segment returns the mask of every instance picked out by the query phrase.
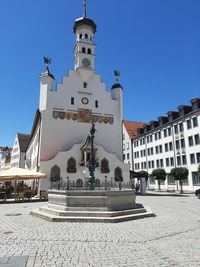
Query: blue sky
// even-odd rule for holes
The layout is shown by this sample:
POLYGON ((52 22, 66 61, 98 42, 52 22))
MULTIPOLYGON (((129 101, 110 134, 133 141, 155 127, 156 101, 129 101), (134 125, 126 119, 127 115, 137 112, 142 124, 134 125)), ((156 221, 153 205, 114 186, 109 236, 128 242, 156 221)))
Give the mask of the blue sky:
MULTIPOLYGON (((88 0, 88 17, 93 18, 98 27, 95 39, 97 45, 96 52, 96 72, 102 75, 102 80, 106 83, 109 91, 114 81, 113 74, 113 69, 118 69, 122 72, 120 82, 124 88, 124 119, 147 122, 165 114, 170 110, 175 110, 180 104, 188 104, 191 98, 200 96, 200 0, 113 0, 88 0)), ((0 0, 0 89, 1 95, 0 114, 1 118, 0 139, 0 146, 7 145, 12 146, 16 132, 30 133, 32 126, 34 115, 39 103, 39 81, 40 74, 44 69, 43 56, 47 55, 52 58, 51 71, 54 75, 58 84, 62 81, 62 76, 66 74, 69 68, 73 68, 73 50, 75 42, 75 37, 72 30, 74 20, 78 17, 82 16, 83 10, 82 0, 0 0)))

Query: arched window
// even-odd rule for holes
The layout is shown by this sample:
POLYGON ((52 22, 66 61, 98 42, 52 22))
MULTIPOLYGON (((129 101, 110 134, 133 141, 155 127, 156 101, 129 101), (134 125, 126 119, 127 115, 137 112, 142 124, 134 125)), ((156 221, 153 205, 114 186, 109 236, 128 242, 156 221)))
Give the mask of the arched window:
POLYGON ((60 177, 60 168, 56 165, 53 167, 52 167, 50 175, 50 178, 54 180, 55 179, 60 177))
POLYGON ((120 167, 116 167, 118 168, 115 168, 114 177, 115 181, 118 182, 122 182, 122 180, 123 182, 122 171, 120 167))
POLYGON ((92 49, 88 48, 88 54, 91 54, 91 50, 92 49))
POLYGON ((101 188, 100 187, 100 180, 99 179, 95 179, 95 187, 101 188))
POLYGON ((78 188, 82 188, 83 186, 83 181, 80 179, 79 178, 76 182, 76 187, 78 188))
POLYGON ((91 37, 90 35, 90 41, 94 40, 93 39, 92 35, 91 37))
POLYGON ((86 50, 84 46, 82 49, 82 53, 86 53, 86 50))
POLYGON ((88 34, 86 33, 85 35, 85 39, 88 39, 88 34))
POLYGON ((81 35, 80 33, 79 38, 82 39, 82 34, 81 35))
POLYGON ((76 173, 77 169, 76 171, 76 160, 72 157, 68 160, 67 165, 67 172, 70 173, 76 173))
POLYGON ((101 162, 101 173, 109 173, 110 172, 109 167, 109 163, 107 159, 105 157, 101 162))

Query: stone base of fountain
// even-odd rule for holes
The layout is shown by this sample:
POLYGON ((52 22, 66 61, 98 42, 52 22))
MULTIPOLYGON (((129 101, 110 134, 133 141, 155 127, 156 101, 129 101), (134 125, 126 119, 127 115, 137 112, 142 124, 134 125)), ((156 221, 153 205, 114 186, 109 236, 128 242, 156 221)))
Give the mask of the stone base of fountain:
POLYGON ((109 191, 97 190, 92 191, 74 190, 49 190, 48 199, 48 207, 42 207, 37 210, 31 211, 32 215, 54 222, 108 222, 113 223, 130 220, 154 216, 156 215, 148 208, 136 203, 136 196, 134 190, 109 191))

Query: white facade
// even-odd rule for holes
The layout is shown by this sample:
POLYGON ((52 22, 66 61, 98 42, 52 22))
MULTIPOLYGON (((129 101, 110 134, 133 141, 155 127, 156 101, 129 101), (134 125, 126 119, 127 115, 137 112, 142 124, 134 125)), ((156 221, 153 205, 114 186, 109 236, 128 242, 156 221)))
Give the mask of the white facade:
POLYGON ((9 169, 11 166, 11 155, 12 149, 7 147, 0 147, 0 171, 7 169, 9 169))
MULTIPOLYGON (((168 117, 159 117, 157 121, 153 121, 141 130, 139 135, 133 141, 133 158, 134 170, 137 171, 145 170, 150 174, 155 168, 163 168, 168 175, 166 181, 160 186, 164 190, 178 190, 178 182, 173 179, 169 174, 172 168, 177 167, 186 167, 189 172, 188 181, 184 182, 183 190, 188 191, 195 191, 200 185, 200 179, 196 174, 198 165, 200 162, 200 99, 196 98, 191 100, 192 106, 180 106, 178 112, 168 112, 168 117)), ((149 185, 149 189, 157 189, 158 187, 157 182, 150 178, 149 185)))
POLYGON ((130 164, 130 170, 134 170, 134 166, 133 149, 133 140, 137 135, 137 130, 145 125, 146 124, 142 122, 130 121, 125 121, 124 119, 123 124, 123 159, 125 163, 130 164))
POLYGON ((64 76, 62 84, 57 84, 55 91, 52 86, 54 78, 47 67, 47 71, 41 74, 39 111, 35 121, 26 155, 27 168, 36 169, 47 174, 47 178, 41 181, 41 189, 47 189, 50 185, 50 179, 55 173, 55 167, 61 177, 65 180, 67 176, 71 180, 84 179, 88 174, 88 168, 80 166, 80 162, 88 160, 87 156, 83 159, 83 152, 81 148, 84 144, 90 132, 92 120, 94 122, 96 131, 94 140, 95 158, 101 167, 102 160, 105 159, 109 162, 109 171, 106 173, 100 171, 100 167, 95 172, 95 178, 101 180, 107 176, 107 179, 115 179, 115 172, 116 168, 121 168, 123 180, 129 182, 129 165, 123 163, 122 154, 122 129, 123 107, 123 90, 118 81, 114 84, 111 91, 108 91, 105 84, 101 81, 101 76, 95 73, 94 68, 95 52, 94 35, 96 30, 96 26, 92 20, 87 18, 81 18, 75 21, 74 30, 76 37, 76 43, 74 53, 74 70, 70 70, 68 75, 64 76), (67 165, 70 158, 76 159, 76 173, 69 172, 67 165))
POLYGON ((130 164, 130 170, 133 170, 133 156, 132 143, 132 139, 130 137, 128 132, 126 128, 123 123, 123 159, 125 163, 130 164))
POLYGON ((25 168, 25 155, 26 147, 28 143, 29 135, 23 134, 16 134, 11 155, 11 167, 18 168, 25 168))
POLYGON ((11 156, 11 167, 20 167, 20 148, 18 138, 18 136, 16 135, 13 146, 13 148, 11 156))
POLYGON ((29 144, 28 145, 26 152, 26 156, 25 160, 26 168, 31 169, 35 171, 39 171, 39 167, 40 149, 40 145, 41 147, 40 140, 40 132, 41 124, 40 113, 37 109, 32 131, 29 144))

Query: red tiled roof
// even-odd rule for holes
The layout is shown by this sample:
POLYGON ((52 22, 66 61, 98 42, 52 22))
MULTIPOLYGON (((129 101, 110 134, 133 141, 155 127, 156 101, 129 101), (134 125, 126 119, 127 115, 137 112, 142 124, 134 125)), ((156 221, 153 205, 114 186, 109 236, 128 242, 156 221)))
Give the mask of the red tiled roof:
POLYGON ((130 138, 132 139, 137 136, 137 129, 142 128, 143 128, 143 125, 144 127, 147 123, 142 122, 128 121, 123 121, 123 123, 128 133, 130 138))
POLYGON ((1 147, 0 145, 0 152, 10 152, 11 154, 12 148, 5 146, 7 147, 1 147))

